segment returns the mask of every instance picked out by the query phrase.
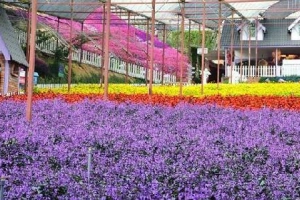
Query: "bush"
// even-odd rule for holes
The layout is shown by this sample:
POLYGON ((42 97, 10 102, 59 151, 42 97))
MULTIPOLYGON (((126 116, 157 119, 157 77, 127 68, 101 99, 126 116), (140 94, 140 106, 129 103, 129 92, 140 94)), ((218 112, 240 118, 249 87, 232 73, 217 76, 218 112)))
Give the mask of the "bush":
POLYGON ((48 64, 43 60, 40 58, 36 57, 35 60, 35 72, 37 72, 38 73, 40 77, 44 77, 50 74, 48 73, 50 72, 48 64))
POLYGON ((271 82, 278 82, 279 79, 282 79, 286 81, 287 82, 299 82, 300 80, 300 76, 292 75, 292 76, 276 77, 261 77, 259 81, 261 83, 267 82, 266 81, 268 78, 270 81, 271 82))

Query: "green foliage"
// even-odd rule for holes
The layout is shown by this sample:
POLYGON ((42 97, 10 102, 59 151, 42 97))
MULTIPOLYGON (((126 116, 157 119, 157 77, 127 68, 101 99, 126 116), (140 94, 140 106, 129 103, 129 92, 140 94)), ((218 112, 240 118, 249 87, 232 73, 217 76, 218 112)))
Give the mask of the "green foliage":
POLYGON ((67 58, 69 51, 66 47, 60 46, 59 47, 58 46, 54 52, 53 50, 54 56, 54 63, 57 63, 63 61, 67 58))
MULTIPOLYGON (((190 40, 189 38, 189 31, 185 31, 184 38, 185 51, 187 52, 188 46, 196 46, 201 46, 202 42, 202 32, 199 33, 199 31, 193 30, 190 33, 190 40), (190 45, 189 44, 189 39, 190 41, 190 45)), ((181 32, 179 31, 173 31, 173 33, 172 31, 168 37, 167 42, 170 46, 171 46, 175 48, 180 47, 181 39, 181 32)), ((209 49, 210 50, 214 49, 216 45, 216 34, 212 31, 206 31, 205 34, 205 47, 209 49)))
MULTIPOLYGON (((61 82, 63 78, 60 78, 58 77, 59 67, 61 65, 65 66, 66 64, 66 59, 65 59, 68 55, 68 49, 67 49, 63 47, 57 47, 55 51, 53 52, 54 56, 54 60, 50 61, 49 59, 50 65, 49 63, 50 74, 47 78, 51 80, 51 79, 55 79, 58 78, 61 82)), ((66 78, 66 74, 65 72, 65 76, 66 78)))
POLYGON ((37 30, 36 44, 40 44, 45 43, 55 37, 54 36, 54 35, 47 31, 45 31, 37 30))
MULTIPOLYGON (((120 76, 113 75, 109 77, 109 83, 125 83, 125 76, 120 77, 120 76)), ((144 79, 143 79, 132 79, 134 80, 130 80, 129 83, 141 84, 146 82, 145 81, 144 79)))
POLYGON ((279 79, 282 79, 287 82, 300 82, 300 76, 292 75, 293 76, 277 77, 261 77, 259 81, 261 83, 265 83, 267 79, 271 82, 278 82, 279 79))
MULTIPOLYGON (((94 74, 83 76, 76 76, 73 72, 72 75, 72 83, 94 83, 96 84, 100 82, 100 79, 99 74, 94 74)), ((47 77, 39 77, 38 82, 38 84, 55 84, 62 83, 60 84, 66 83, 68 82, 67 77, 66 75, 64 78, 60 78, 57 76, 49 76, 47 77)), ((125 83, 125 77, 122 76, 122 77, 114 75, 113 75, 109 77, 109 83, 125 83)), ((141 79, 134 79, 129 83, 141 84, 145 83, 145 80, 141 79)))
POLYGON ((31 2, 28 0, 20 0, 18 1, 25 4, 29 4, 31 2))
POLYGON ((86 36, 83 34, 77 34, 75 38, 74 38, 72 42, 75 48, 79 49, 82 47, 80 46, 90 41, 90 39, 86 36))
POLYGON ((136 78, 132 81, 131 82, 131 83, 136 84, 145 84, 146 83, 145 79, 136 78))

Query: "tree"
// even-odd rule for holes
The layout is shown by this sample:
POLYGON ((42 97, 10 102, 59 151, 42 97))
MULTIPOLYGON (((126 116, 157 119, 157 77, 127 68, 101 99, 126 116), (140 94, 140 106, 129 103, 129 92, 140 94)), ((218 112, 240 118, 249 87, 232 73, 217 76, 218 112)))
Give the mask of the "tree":
MULTIPOLYGON (((181 31, 174 31, 170 33, 167 39, 167 43, 171 46, 175 48, 180 48, 181 37, 180 36, 181 31)), ((205 47, 211 50, 215 49, 216 45, 216 34, 212 31, 206 31, 205 36, 205 47)), ((191 30, 190 35, 190 46, 201 46, 202 38, 202 32, 198 33, 200 32, 196 30, 191 30)), ((185 52, 188 52, 189 40, 189 31, 185 31, 184 46, 185 44, 185 52)))

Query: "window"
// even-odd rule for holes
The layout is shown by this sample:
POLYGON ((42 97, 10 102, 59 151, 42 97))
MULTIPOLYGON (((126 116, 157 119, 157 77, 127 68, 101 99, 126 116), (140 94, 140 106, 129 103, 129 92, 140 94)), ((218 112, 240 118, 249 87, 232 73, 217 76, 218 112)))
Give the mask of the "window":
POLYGON ((250 34, 249 35, 251 40, 255 40, 256 38, 256 27, 254 23, 251 23, 249 27, 249 30, 250 34))

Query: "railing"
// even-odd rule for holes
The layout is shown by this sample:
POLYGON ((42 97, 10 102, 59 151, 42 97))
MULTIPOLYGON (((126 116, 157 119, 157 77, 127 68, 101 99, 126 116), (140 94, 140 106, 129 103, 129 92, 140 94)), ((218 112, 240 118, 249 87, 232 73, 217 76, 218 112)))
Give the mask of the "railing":
MULTIPOLYGON (((75 50, 72 54, 73 61, 82 62, 82 63, 92 65, 97 67, 101 67, 101 61, 102 57, 95 53, 84 50, 75 50)), ((122 74, 126 74, 126 62, 119 59, 115 57, 110 57, 109 70, 122 74)), ((143 79, 145 78, 146 68, 129 62, 128 67, 128 75, 135 78, 139 78, 143 79)), ((51 40, 51 39, 37 45, 38 49, 46 53, 52 54, 56 49, 57 45, 64 45, 55 39, 51 40)), ((153 83, 160 83, 163 77, 164 79, 164 83, 176 83, 176 76, 169 74, 167 74, 162 77, 162 72, 157 70, 153 70, 153 83)), ((27 38, 27 34, 23 32, 19 32, 19 42, 22 44, 26 44, 27 38)), ((149 76, 146 78, 149 79, 149 76)), ((149 73, 149 69, 148 70, 149 73)))
MULTIPOLYGON (((238 72, 241 76, 248 77, 271 77, 280 76, 280 66, 240 66, 233 66, 233 72, 238 72)), ((227 77, 231 77, 231 66, 227 66, 225 72, 225 76, 227 77)))
POLYGON ((282 72, 283 76, 300 75, 300 59, 295 59, 289 60, 285 59, 287 60, 283 60, 283 64, 281 70, 281 74, 282 72))
MULTIPOLYGON (((233 72, 238 73, 242 76, 247 77, 281 77, 294 75, 299 76, 300 74, 300 65, 295 65, 289 64, 291 65, 275 66, 233 66, 233 72)), ((225 72, 225 76, 230 77, 231 75, 231 66, 227 66, 225 72)))

